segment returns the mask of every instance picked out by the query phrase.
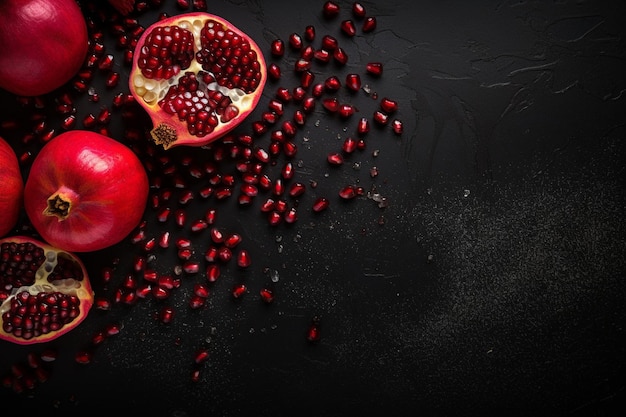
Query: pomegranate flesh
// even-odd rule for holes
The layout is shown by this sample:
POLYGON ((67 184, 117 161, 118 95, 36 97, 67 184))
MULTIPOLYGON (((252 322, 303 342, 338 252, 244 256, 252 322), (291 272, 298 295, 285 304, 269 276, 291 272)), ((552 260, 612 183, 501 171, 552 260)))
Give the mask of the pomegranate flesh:
POLYGON ((0 55, 0 87, 20 96, 35 96, 48 93, 68 82, 79 70, 85 59, 88 48, 88 37, 87 28, 83 14, 75 0, 3 0, 0 4, 0 44, 2 48, 0 55))
POLYGON ((99 250, 116 244, 129 234, 139 223, 145 210, 149 187, 147 174, 137 156, 129 148, 113 139, 92 131, 72 130, 61 134, 46 144, 33 161, 24 190, 24 207, 33 226, 45 241, 54 246, 72 252, 85 252, 99 250))
POLYGON ((255 108, 262 94, 266 79, 266 65, 262 52, 255 42, 229 22, 217 16, 202 12, 194 12, 175 16, 158 21, 147 29, 138 41, 129 78, 130 91, 149 114, 153 123, 151 134, 154 141, 166 149, 177 145, 203 146, 222 137, 243 121, 255 108))
POLYGON ((0 237, 6 235, 17 222, 22 205, 23 189, 23 182, 17 157, 13 149, 5 140, 0 137, 0 237))
POLYGON ((57 338, 73 329, 85 319, 93 304, 94 296, 86 270, 81 260, 71 253, 58 249, 37 240, 22 236, 16 236, 0 239, 0 339, 19 344, 32 344, 46 342, 57 338))

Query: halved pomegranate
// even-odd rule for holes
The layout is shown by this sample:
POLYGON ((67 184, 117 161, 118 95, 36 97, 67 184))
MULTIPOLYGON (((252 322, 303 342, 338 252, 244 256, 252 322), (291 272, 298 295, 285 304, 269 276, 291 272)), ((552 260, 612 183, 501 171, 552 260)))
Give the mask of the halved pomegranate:
POLYGON ((39 343, 55 339, 71 330, 84 320, 93 304, 94 296, 86 270, 81 260, 71 253, 58 249, 32 238, 22 236, 6 237, 0 240, 0 339, 19 344, 30 344, 39 343))
POLYGON ((202 146, 218 139, 240 124, 254 109, 261 97, 266 80, 266 64, 262 53, 257 44, 244 33, 227 21, 217 16, 202 12, 194 12, 175 16, 156 22, 147 29, 138 41, 129 78, 130 90, 137 100, 150 115, 154 125, 151 134, 154 141, 166 149, 177 145, 202 146))

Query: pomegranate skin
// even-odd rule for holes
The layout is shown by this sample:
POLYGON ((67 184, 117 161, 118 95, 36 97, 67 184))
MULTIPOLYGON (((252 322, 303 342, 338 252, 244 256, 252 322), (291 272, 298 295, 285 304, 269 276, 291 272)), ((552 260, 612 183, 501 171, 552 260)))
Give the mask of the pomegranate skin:
POLYGON ((24 185, 17 157, 12 148, 5 140, 0 137, 0 237, 6 235, 17 222, 22 207, 23 191, 24 185))
POLYGON ((27 179, 24 191, 24 207, 33 226, 45 241, 58 248, 72 252, 87 252, 100 250, 118 243, 136 227, 142 218, 146 205, 149 187, 146 171, 136 155, 127 146, 108 137, 91 131, 73 130, 61 134, 45 145, 34 160, 27 179))
POLYGON ((2 0, 0 4, 0 87, 20 96, 36 96, 50 92, 66 83, 78 72, 86 56, 88 48, 88 35, 84 16, 75 0, 2 0))

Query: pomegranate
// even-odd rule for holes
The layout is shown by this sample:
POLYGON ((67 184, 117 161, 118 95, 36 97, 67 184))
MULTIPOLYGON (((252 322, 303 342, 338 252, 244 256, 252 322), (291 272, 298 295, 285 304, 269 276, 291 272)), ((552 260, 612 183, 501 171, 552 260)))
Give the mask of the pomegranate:
POLYGON ((129 78, 130 91, 149 114, 154 125, 151 134, 154 141, 166 149, 177 145, 200 146, 205 145, 222 137, 242 122, 255 108, 262 94, 266 79, 266 65, 262 52, 255 42, 229 22, 217 16, 202 12, 194 12, 175 16, 156 22, 145 31, 138 41, 129 78))
POLYGON ((17 222, 22 205, 23 189, 23 182, 17 157, 13 149, 5 140, 0 137, 0 237, 6 235, 17 222))
POLYGON ((85 60, 88 48, 88 35, 85 20, 81 10, 75 0, 2 0, 0 4, 0 44, 2 48, 0 55, 0 87, 18 95, 27 96, 35 96, 47 93, 63 85, 77 73, 85 60))
POLYGON ((54 246, 72 252, 94 251, 108 247, 120 241, 132 231, 140 221, 146 205, 149 186, 147 174, 138 158, 129 148, 113 139, 92 131, 74 130, 60 134, 44 146, 34 160, 27 178, 24 193, 24 207, 33 226, 45 241, 54 246))
POLYGON ((46 342, 57 338, 73 329, 85 319, 93 303, 94 296, 86 270, 81 260, 71 253, 58 249, 32 238, 21 236, 15 236, 0 239, 0 339, 20 344, 30 344, 46 342))

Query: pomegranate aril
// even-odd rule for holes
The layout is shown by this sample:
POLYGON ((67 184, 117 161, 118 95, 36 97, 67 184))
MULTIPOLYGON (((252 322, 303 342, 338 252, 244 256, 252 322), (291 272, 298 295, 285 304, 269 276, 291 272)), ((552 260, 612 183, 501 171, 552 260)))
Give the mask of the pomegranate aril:
POLYGON ((65 118, 62 122, 61 127, 66 130, 69 130, 73 128, 76 124, 76 116, 74 115, 69 115, 69 116, 65 118))
POLYGON ((268 223, 272 226, 276 226, 281 223, 283 219, 282 218, 281 214, 277 211, 271 211, 268 215, 268 223))
POLYGON ((386 113, 391 114, 398 110, 398 103, 395 101, 386 97, 383 97, 380 102, 380 109, 386 113))
POLYGON ((302 195, 306 191, 306 187, 303 183, 297 182, 292 184, 289 191, 289 195, 292 197, 298 197, 302 195))
POLYGON ((337 63, 341 65, 345 65, 348 61, 348 56, 344 49, 340 47, 337 47, 333 52, 333 57, 337 63))
POLYGON ((366 64, 366 71, 370 74, 375 76, 379 76, 382 75, 383 69, 383 64, 379 62, 370 62, 366 64))
POLYGON ((364 135, 368 133, 370 129, 370 127, 369 120, 364 117, 359 120, 359 121, 357 125, 357 133, 360 135, 364 135))
POLYGON ((274 63, 271 63, 268 68, 268 75, 269 75, 271 79, 276 80, 280 79, 281 75, 281 70, 279 66, 274 63))
POLYGON ((327 50, 328 51, 333 51, 337 49, 339 45, 338 40, 334 37, 330 35, 325 35, 322 39, 321 44, 323 49, 327 50))
POLYGON ((314 58, 315 54, 315 48, 311 45, 307 45, 307 46, 303 48, 300 52, 300 58, 307 61, 311 61, 314 58))
POLYGON ((337 112, 339 116, 345 119, 353 115, 355 111, 355 110, 353 106, 349 104, 341 104, 337 112))
POLYGON ((319 62, 323 63, 327 63, 330 61, 331 57, 332 56, 330 52, 325 49, 319 49, 314 52, 314 53, 313 57, 319 62))
POLYGON ((292 98, 290 90, 286 88, 282 87, 277 89, 276 94, 276 98, 282 102, 284 103, 288 103, 292 98))
POLYGON ((333 92, 338 90, 341 86, 341 82, 338 77, 333 75, 334 76, 330 76, 325 80, 324 85, 327 91, 333 92))
POLYGON ((309 326, 306 333, 306 339, 310 342, 316 342, 320 340, 320 325, 319 321, 320 321, 318 317, 313 317, 309 326))
POLYGON ((355 17, 359 18, 363 18, 366 14, 366 10, 364 6, 359 2, 354 2, 352 6, 352 12, 355 17))
POLYGON ((305 113, 311 113, 315 108, 316 102, 314 97, 308 97, 304 99, 302 104, 302 108, 305 113))
POLYGON ((209 357, 209 351, 206 349, 200 349, 195 353, 194 358, 194 362, 197 364, 201 364, 207 361, 209 357))
POLYGON ((111 72, 107 77, 105 81, 105 84, 107 88, 113 88, 117 86, 119 82, 120 78, 120 74, 117 72, 111 72))
POLYGON ((294 66, 294 70, 299 73, 306 71, 311 69, 311 61, 309 60, 303 59, 299 59, 295 62, 294 66))
POLYGON ((386 125, 388 122, 389 116, 385 113, 381 111, 375 111, 373 115, 373 119, 377 124, 382 125, 386 125))
POLYGON ((237 265, 241 268, 246 268, 250 266, 251 264, 251 258, 247 250, 243 249, 241 250, 240 250, 237 256, 237 265))
POLYGON ((373 31, 376 27, 377 22, 375 17, 371 16, 367 16, 369 17, 366 17, 364 23, 363 21, 362 30, 365 34, 366 33, 373 31))
POLYGON ((280 57, 284 55, 285 45, 284 47, 284 42, 280 39, 275 39, 271 44, 271 54, 276 57, 280 57))
POLYGON ((392 122, 392 126, 393 132, 397 135, 401 135, 403 131, 403 126, 402 122, 398 119, 394 119, 392 122))
POLYGON ((321 212, 325 210, 329 207, 330 203, 329 200, 323 197, 318 197, 314 202, 312 206, 312 210, 317 213, 317 212, 321 212))
POLYGON ((306 120, 306 116, 303 110, 296 110, 294 113, 293 119, 297 126, 302 126, 305 124, 306 120))
POLYGON ((309 87, 304 87, 304 85, 300 85, 302 86, 298 86, 293 89, 292 96, 294 101, 301 101, 305 98, 306 94, 306 89, 304 89, 309 87))
POLYGON ((75 354, 74 358, 76 363, 83 365, 88 364, 91 362, 93 355, 91 351, 84 350, 80 350, 75 354))
POLYGON ((318 98, 322 96, 325 91, 325 87, 324 83, 317 83, 313 86, 312 91, 312 96, 316 98, 318 98))
POLYGON ((350 137, 349 137, 344 140, 342 147, 342 151, 348 154, 349 154, 355 151, 357 147, 357 142, 354 138, 350 137))
POLYGON ((331 1, 326 1, 323 6, 323 15, 327 18, 331 18, 337 16, 339 13, 340 9, 339 5, 335 2, 331 1))
POLYGON ((340 104, 337 98, 333 97, 334 98, 328 98, 324 99, 322 103, 325 109, 332 113, 334 113, 338 111, 340 106, 340 104))
POLYGON ((260 290, 260 296, 262 301, 269 304, 269 303, 273 302, 274 298, 273 292, 270 289, 264 288, 260 290))
POLYGON ((312 42, 315 38, 315 27, 311 25, 307 25, 304 31, 304 37, 307 41, 312 42))
POLYGON ((360 75, 358 74, 351 73, 346 76, 346 80, 345 83, 346 87, 352 91, 359 91, 361 87, 361 82, 360 75))
POLYGON ((296 33, 292 33, 289 37, 289 41, 290 45, 293 49, 299 50, 301 49, 303 45, 303 41, 301 36, 300 35, 296 33))
POLYGON ((294 224, 297 220, 297 211, 295 207, 291 207, 288 211, 284 213, 284 221, 289 224, 294 224))
POLYGON ((331 153, 327 155, 327 162, 332 165, 340 165, 344 163, 343 156, 339 153, 331 153))
POLYGON ((356 27, 353 21, 351 20, 343 20, 341 24, 341 29, 344 34, 350 37, 355 36, 356 32, 356 27))
POLYGON ((247 287, 243 284, 239 284, 234 286, 231 293, 234 298, 237 299, 241 298, 247 291, 247 287))
POLYGON ((162 323, 167 324, 171 323, 174 318, 175 314, 175 313, 174 309, 170 306, 163 306, 159 312, 159 319, 162 323))
POLYGON ((343 188, 339 190, 339 196, 343 199, 352 199, 357 196, 357 192, 356 187, 350 185, 343 188))

